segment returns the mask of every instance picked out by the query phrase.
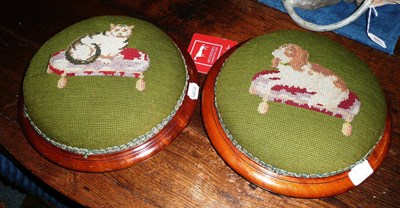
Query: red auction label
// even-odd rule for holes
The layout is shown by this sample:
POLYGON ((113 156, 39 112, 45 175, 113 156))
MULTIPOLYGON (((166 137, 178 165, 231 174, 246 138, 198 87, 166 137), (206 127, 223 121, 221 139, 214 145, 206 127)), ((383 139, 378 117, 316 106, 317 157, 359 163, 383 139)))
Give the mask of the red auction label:
POLYGON ((220 56, 238 43, 235 41, 229 40, 216 37, 195 33, 192 38, 188 50, 193 60, 196 65, 197 71, 201 73, 207 73, 211 67, 220 56))

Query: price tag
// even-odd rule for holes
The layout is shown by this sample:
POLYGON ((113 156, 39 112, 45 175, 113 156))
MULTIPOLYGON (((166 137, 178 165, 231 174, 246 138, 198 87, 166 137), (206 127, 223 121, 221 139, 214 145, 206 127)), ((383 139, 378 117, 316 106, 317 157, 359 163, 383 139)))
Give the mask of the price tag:
POLYGON ((370 39, 377 44, 384 48, 387 48, 385 41, 380 38, 369 31, 370 25, 370 20, 372 15, 372 11, 374 12, 374 16, 377 17, 378 15, 378 13, 374 7, 375 6, 369 5, 369 11, 367 23, 367 34, 370 39))
POLYGON ((385 43, 382 39, 371 33, 367 33, 368 37, 374 42, 384 48, 388 48, 387 47, 385 43))
POLYGON ((193 82, 189 83, 188 92, 187 94, 189 98, 193 100, 197 100, 198 99, 199 91, 199 86, 195 83, 191 83, 193 82))
POLYGON ((357 165, 353 168, 351 170, 348 175, 350 179, 355 186, 357 186, 363 182, 366 179, 373 173, 373 170, 368 161, 369 160, 365 160, 365 161, 357 165))
POLYGON ((201 34, 195 33, 192 38, 189 46, 188 51, 194 61, 198 72, 206 74, 219 57, 221 56, 228 50, 237 44, 237 42, 232 40, 224 39, 217 37, 209 36, 201 34))

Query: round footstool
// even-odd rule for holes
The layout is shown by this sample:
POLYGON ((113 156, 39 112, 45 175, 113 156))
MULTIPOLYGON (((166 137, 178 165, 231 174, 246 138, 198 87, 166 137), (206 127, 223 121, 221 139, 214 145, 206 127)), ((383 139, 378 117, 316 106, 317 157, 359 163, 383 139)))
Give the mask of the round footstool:
POLYGON ((388 149, 390 134, 390 122, 382 90, 367 65, 350 52, 335 42, 321 36, 310 33, 297 31, 281 31, 254 38, 231 50, 213 66, 204 83, 202 99, 202 113, 205 127, 211 142, 224 161, 239 174, 252 183, 273 192, 287 196, 307 198, 326 197, 342 193, 358 185, 377 169, 385 157, 388 149))
POLYGON ((126 168, 146 159, 160 151, 174 140, 187 124, 197 103, 197 76, 193 62, 185 50, 177 46, 168 35, 150 23, 134 18, 119 16, 101 16, 85 20, 67 28, 46 42, 34 56, 24 78, 22 95, 19 100, 19 108, 20 118, 28 139, 35 149, 45 157, 56 164, 73 170, 93 172, 103 172, 126 168))

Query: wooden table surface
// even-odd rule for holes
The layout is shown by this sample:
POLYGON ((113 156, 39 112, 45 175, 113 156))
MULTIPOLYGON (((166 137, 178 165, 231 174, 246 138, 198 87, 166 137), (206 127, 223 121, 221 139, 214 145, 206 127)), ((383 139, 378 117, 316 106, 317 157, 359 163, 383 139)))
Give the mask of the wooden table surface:
MULTIPOLYGON (((379 170, 365 182, 358 187, 346 193, 331 198, 315 199, 298 199, 276 195, 262 189, 252 186, 228 167, 220 158, 211 145, 203 128, 199 105, 189 125, 177 139, 163 151, 151 158, 131 168, 113 172, 98 174, 84 173, 67 170, 51 163, 41 156, 30 146, 21 130, 17 116, 17 95, 20 89, 24 74, 33 55, 45 41, 66 27, 81 20, 94 16, 108 14, 121 14, 140 18, 152 22, 187 47, 193 34, 200 33, 226 38, 240 42, 265 33, 285 29, 302 30, 284 14, 254 1, 246 0, 168 0, 159 1, 155 0, 130 1, 126 0, 105 0, 67 1, 33 0, 25 2, 6 0, 1 4, 0 47, 0 144, 28 171, 55 190, 80 204, 90 207, 281 207, 285 206, 306 207, 389 207, 400 206, 400 161, 399 157, 400 149, 399 107, 400 95, 400 59, 398 47, 395 55, 391 56, 332 33, 320 33, 343 45, 353 52, 369 65, 383 87, 392 120, 392 142, 387 158, 379 170)), ((206 76, 200 74, 200 85, 206 76)))

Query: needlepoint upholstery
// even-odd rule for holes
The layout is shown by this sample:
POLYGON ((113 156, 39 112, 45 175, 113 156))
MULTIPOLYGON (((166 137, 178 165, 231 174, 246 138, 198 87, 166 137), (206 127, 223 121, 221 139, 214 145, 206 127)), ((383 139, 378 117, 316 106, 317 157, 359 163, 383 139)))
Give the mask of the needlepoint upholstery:
POLYGON ((380 139, 385 127, 386 106, 383 94, 378 82, 365 63, 352 53, 333 41, 318 35, 297 31, 281 31, 255 38, 245 43, 230 55, 222 66, 215 83, 215 104, 218 114, 218 118, 226 134, 237 149, 257 163, 271 171, 281 175, 309 178, 316 178, 332 176, 348 170, 367 158, 380 139))
POLYGON ((38 133, 51 144, 75 154, 92 155, 117 152, 137 146, 145 142, 160 131, 172 118, 182 104, 188 84, 188 75, 185 61, 180 51, 169 36, 151 24, 135 18, 116 16, 101 16, 82 21, 65 29, 46 42, 34 56, 27 71, 23 84, 24 113, 38 133))

